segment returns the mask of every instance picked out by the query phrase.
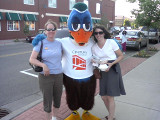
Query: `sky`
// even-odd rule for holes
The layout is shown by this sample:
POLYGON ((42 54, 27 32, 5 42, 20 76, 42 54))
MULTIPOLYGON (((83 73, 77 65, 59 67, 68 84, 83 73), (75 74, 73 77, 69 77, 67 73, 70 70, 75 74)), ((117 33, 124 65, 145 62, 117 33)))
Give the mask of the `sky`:
POLYGON ((130 11, 133 9, 138 9, 138 3, 130 3, 125 1, 127 0, 116 0, 115 5, 115 16, 124 16, 130 18, 130 16, 133 16, 130 11))

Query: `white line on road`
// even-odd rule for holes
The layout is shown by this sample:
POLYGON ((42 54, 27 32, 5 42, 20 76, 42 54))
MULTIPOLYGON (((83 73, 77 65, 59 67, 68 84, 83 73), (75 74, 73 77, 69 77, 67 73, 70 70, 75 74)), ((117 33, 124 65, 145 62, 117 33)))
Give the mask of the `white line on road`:
POLYGON ((27 72, 28 71, 32 70, 32 68, 29 69, 21 71, 20 72, 24 74, 25 74, 38 78, 38 75, 37 75, 27 72))

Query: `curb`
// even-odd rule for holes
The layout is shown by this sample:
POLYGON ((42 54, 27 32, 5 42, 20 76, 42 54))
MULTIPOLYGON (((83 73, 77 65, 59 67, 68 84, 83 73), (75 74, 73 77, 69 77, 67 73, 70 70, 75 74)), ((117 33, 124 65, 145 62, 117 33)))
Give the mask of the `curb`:
POLYGON ((28 105, 21 108, 17 110, 12 112, 6 116, 0 119, 1 120, 10 120, 16 117, 22 113, 28 110, 38 104, 43 101, 42 97, 41 99, 35 101, 28 105))

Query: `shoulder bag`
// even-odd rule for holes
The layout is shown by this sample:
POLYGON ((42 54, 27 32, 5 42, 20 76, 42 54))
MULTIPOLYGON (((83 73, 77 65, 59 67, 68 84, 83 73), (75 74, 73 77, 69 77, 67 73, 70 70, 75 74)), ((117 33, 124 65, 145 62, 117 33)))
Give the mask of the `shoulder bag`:
MULTIPOLYGON (((39 66, 34 65, 29 62, 30 66, 32 67, 35 72, 42 72, 43 70, 43 68, 39 66)), ((37 57, 37 61, 38 59, 41 63, 42 59, 42 53, 43 45, 43 41, 41 41, 41 46, 40 51, 37 57)))

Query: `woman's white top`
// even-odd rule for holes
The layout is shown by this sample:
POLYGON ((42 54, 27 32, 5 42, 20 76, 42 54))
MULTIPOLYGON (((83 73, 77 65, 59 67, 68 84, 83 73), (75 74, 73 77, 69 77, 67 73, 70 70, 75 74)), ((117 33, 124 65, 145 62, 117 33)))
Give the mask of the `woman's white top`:
POLYGON ((116 60, 117 58, 116 53, 115 55, 115 50, 116 52, 119 48, 119 47, 116 42, 112 39, 107 39, 103 47, 104 48, 100 48, 97 43, 94 45, 93 44, 92 51, 93 56, 97 56, 100 60, 116 60))

